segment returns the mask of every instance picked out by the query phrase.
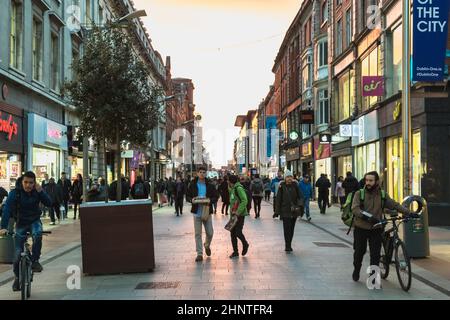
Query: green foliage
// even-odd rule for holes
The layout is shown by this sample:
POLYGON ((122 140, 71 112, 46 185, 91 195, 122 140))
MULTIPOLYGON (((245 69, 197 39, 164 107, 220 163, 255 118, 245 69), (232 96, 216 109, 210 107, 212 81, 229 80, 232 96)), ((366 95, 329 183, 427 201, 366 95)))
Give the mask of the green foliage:
POLYGON ((146 67, 133 51, 132 46, 119 28, 110 25, 107 29, 95 27, 89 34, 84 44, 84 53, 80 59, 73 61, 72 69, 74 76, 71 82, 65 84, 65 94, 74 106, 81 121, 80 128, 80 135, 91 137, 98 141, 105 139, 110 142, 117 143, 117 130, 120 142, 126 141, 136 146, 145 146, 148 142, 148 136, 147 132, 157 125, 160 114, 159 109, 159 103, 163 98, 163 92, 161 88, 151 85, 149 81, 150 77, 146 67))

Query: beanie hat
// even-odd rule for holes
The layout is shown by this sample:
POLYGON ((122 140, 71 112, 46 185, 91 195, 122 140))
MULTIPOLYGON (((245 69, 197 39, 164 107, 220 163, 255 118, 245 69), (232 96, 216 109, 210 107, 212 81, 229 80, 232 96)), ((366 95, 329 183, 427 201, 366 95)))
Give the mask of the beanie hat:
POLYGON ((293 177, 293 175, 291 171, 290 170, 286 170, 285 173, 285 178, 291 176, 289 177, 293 177))

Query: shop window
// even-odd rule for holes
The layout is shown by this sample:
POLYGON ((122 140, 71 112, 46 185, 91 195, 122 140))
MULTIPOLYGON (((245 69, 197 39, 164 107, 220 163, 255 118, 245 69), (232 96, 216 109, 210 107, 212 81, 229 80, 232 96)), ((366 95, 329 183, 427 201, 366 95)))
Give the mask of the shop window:
POLYGON ((421 135, 420 131, 413 133, 412 154, 412 178, 413 176, 412 184, 412 194, 417 195, 421 195, 421 179, 422 175, 421 152, 421 135))
POLYGON ((45 174, 48 174, 49 178, 53 178, 57 179, 60 175, 60 162, 59 151, 55 150, 41 148, 37 147, 33 147, 33 170, 35 173, 37 178, 37 182, 40 184, 45 177, 45 174))
MULTIPOLYGON (((380 47, 378 46, 372 50, 361 62, 361 77, 368 76, 379 76, 382 74, 380 56, 381 56, 380 47)), ((361 99, 362 99, 361 103, 363 111, 367 110, 374 105, 378 101, 378 97, 362 97, 361 93, 361 99)), ((362 77, 361 82, 362 84, 362 77)))
POLYGON ((403 198, 403 148, 402 146, 403 140, 401 136, 400 136, 387 139, 386 149, 387 161, 387 173, 386 171, 387 179, 387 192, 392 198, 398 202, 402 202, 403 198))
POLYGON ((16 154, 12 154, 4 152, 0 152, 0 186, 9 192, 11 190, 15 188, 16 181, 21 175, 22 171, 22 167, 21 156, 16 154))
POLYGON ((334 118, 333 122, 336 124, 344 120, 349 118, 354 104, 354 74, 353 70, 345 72, 338 80, 337 85, 337 94, 335 95, 337 100, 336 106, 334 109, 334 118))
POLYGON ((362 179, 366 173, 371 171, 375 171, 379 172, 379 143, 377 142, 355 148, 355 165, 356 165, 354 173, 358 180, 362 179))
POLYGON ((346 177, 346 172, 351 171, 349 172, 353 172, 352 167, 352 157, 350 154, 349 156, 345 156, 339 157, 337 159, 336 181, 339 176, 346 177))

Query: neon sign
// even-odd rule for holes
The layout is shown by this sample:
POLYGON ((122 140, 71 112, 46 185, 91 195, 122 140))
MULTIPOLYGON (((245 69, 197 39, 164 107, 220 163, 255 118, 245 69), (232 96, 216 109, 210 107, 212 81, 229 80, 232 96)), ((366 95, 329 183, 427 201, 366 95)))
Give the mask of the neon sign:
POLYGON ((7 119, 3 119, 2 116, 2 112, 0 112, 0 132, 3 132, 7 134, 7 140, 11 140, 13 135, 16 136, 18 133, 18 124, 13 121, 13 118, 11 114, 7 119))

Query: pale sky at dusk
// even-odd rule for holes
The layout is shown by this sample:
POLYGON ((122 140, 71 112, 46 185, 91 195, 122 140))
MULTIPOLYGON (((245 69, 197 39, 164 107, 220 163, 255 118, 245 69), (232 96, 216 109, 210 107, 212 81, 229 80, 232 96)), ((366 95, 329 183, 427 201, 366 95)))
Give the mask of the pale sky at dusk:
POLYGON ((265 97, 274 79, 272 72, 273 63, 286 31, 300 7, 302 0, 134 0, 136 9, 145 9, 149 17, 142 18, 152 40, 153 47, 160 52, 163 57, 170 55, 172 60, 172 77, 192 78, 195 86, 194 99, 196 110, 202 114, 204 131, 215 129, 223 133, 224 137, 213 142, 208 141, 212 134, 207 135, 204 139, 214 165, 226 165, 226 161, 232 159, 233 140, 238 134, 238 129, 233 128, 235 117, 240 114, 244 114, 250 109, 256 109, 261 100, 265 97), (225 135, 226 130, 233 130, 234 134, 226 140, 225 135))

